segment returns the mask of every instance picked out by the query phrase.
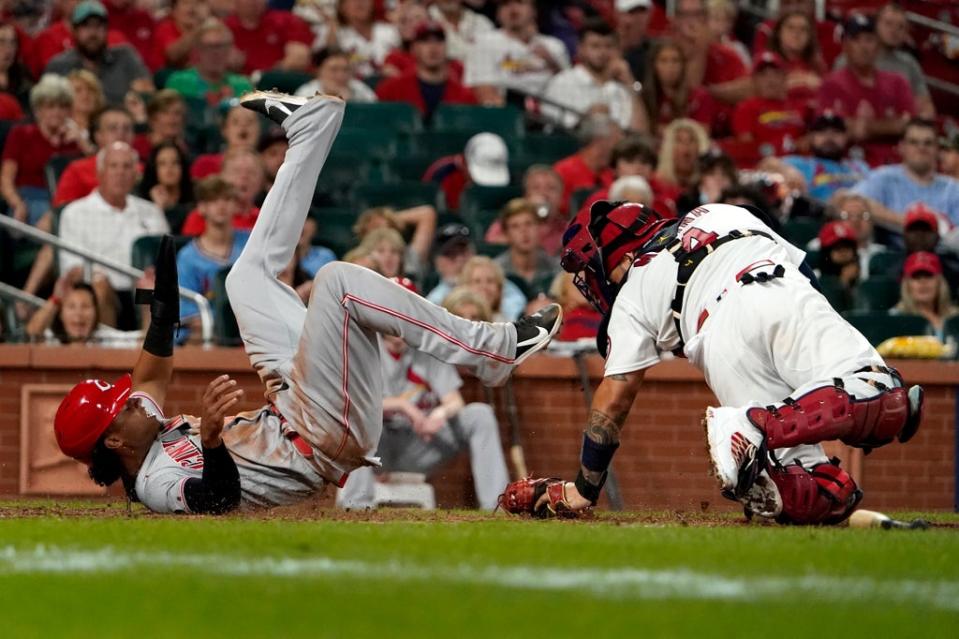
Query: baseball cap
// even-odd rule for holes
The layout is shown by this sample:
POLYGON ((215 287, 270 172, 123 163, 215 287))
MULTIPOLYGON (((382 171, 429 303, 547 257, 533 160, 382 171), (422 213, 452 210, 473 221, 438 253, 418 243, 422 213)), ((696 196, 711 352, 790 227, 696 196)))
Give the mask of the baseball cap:
POLYGON ((96 443, 123 408, 132 391, 132 378, 128 373, 112 384, 103 380, 89 379, 76 384, 62 401, 55 415, 54 430, 58 445, 63 453, 75 459, 85 462, 89 461, 96 443))
POLYGON ((921 251, 910 254, 906 259, 903 268, 903 276, 909 278, 919 273, 927 273, 931 275, 938 275, 943 272, 941 262, 939 258, 936 254, 929 252, 921 251))
POLYGON ((820 243, 822 249, 828 249, 840 242, 847 241, 845 242, 856 243, 857 239, 855 230, 848 222, 842 221, 833 221, 824 225, 820 231, 818 236, 820 243))
POLYGON ((74 10, 71 17, 71 25, 77 25, 81 24, 90 18, 95 17, 99 18, 105 21, 108 19, 108 13, 105 7, 102 3, 95 0, 85 0, 77 5, 74 10))
POLYGON ((843 38, 852 38, 864 33, 875 33, 876 28, 874 18, 869 15, 857 12, 849 14, 843 24, 843 38))
POLYGON ((424 21, 417 25, 414 32, 413 39, 414 42, 424 40, 434 36, 445 41, 446 38, 446 34, 442 25, 434 21, 424 21))
POLYGON ((846 126, 843 117, 834 111, 830 110, 826 110, 817 114, 811 123, 809 127, 811 131, 821 131, 829 129, 833 129, 842 131, 846 131, 846 126))
POLYGON ((508 152, 507 146, 501 137, 492 133, 480 133, 470 138, 466 145, 464 156, 470 178, 474 183, 484 186, 505 186, 509 183, 508 152))
POLYGON ((443 225, 437 232, 433 245, 432 252, 434 256, 439 255, 445 256, 467 247, 471 245, 471 235, 469 227, 463 224, 456 222, 443 225))
POLYGON ((785 70, 785 65, 783 59, 778 55, 771 51, 764 51, 754 59, 753 73, 754 73, 770 67, 780 70, 785 70))
POLYGON ((616 0, 615 5, 616 11, 623 12, 629 12, 638 9, 647 9, 651 8, 651 0, 616 0))
POLYGON ((939 218, 936 213, 921 203, 911 207, 905 214, 903 228, 907 229, 916 224, 922 224, 927 226, 930 230, 938 232, 939 228, 939 218))

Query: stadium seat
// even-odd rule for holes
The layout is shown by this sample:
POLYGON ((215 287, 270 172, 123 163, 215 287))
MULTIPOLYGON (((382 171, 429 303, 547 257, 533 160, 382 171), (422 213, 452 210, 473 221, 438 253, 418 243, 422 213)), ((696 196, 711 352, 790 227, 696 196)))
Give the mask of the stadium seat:
POLYGON ((437 131, 459 131, 472 133, 489 132, 496 133, 508 141, 514 140, 525 136, 522 112, 514 107, 489 107, 465 105, 441 104, 437 109, 433 118, 433 128, 437 131))
POLYGON ((472 137, 473 133, 461 131, 435 131, 427 130, 415 134, 410 140, 410 153, 419 157, 429 158, 431 162, 445 156, 462 153, 468 140, 472 137))
POLYGON ((890 277, 872 277, 859 283, 856 290, 856 310, 871 311, 885 311, 893 307, 900 299, 900 286, 897 280, 890 277))
POLYGON ((44 172, 47 188, 52 197, 56 192, 59 181, 69 164, 83 156, 75 155, 55 155, 49 160, 45 166, 44 172))
POLYGON ((330 154, 317 181, 314 203, 319 203, 323 200, 329 200, 339 205, 345 205, 350 202, 350 192, 358 184, 363 184, 369 181, 373 166, 368 157, 359 152, 333 149, 330 154))
POLYGON ((341 152, 360 153, 373 160, 385 161, 394 160, 397 150, 397 142, 395 134, 384 129, 369 130, 344 128, 340 130, 331 150, 331 154, 341 152))
POLYGON ((579 147, 579 143, 575 137, 567 134, 557 132, 552 134, 535 133, 529 134, 523 139, 513 155, 517 159, 521 158, 531 164, 541 163, 551 165, 557 161, 575 153, 579 147))
MULTIPOLYGON (((143 270, 155 264, 156 255, 163 237, 162 235, 149 235, 141 237, 134 241, 131 251, 131 265, 135 268, 143 270)), ((177 252, 194 238, 186 236, 174 236, 174 243, 177 252)))
POLYGON ((275 89, 285 93, 295 93, 298 88, 314 79, 311 74, 302 72, 273 69, 264 71, 255 87, 260 90, 271 90, 275 89))
POLYGON ((375 130, 388 130, 392 132, 413 133, 422 131, 422 122, 419 112, 410 104, 399 102, 356 103, 351 102, 345 112, 342 127, 346 129, 375 130))
POLYGON ((596 190, 595 188, 586 188, 584 189, 577 189, 571 194, 569 202, 569 210, 570 216, 575 216, 583 206, 588 199, 596 190))
POLYGON ((852 310, 854 305, 854 299, 851 293, 847 291, 840 281, 839 278, 833 275, 824 275, 819 278, 820 286, 823 294, 834 310, 840 313, 842 313, 852 310))
MULTIPOLYGON (((945 320, 943 328, 943 332, 945 340, 948 343, 959 345, 959 316, 954 316, 945 320)), ((954 355, 954 357, 959 357, 959 348, 954 355)))
POLYGON ((389 206, 395 209, 403 209, 421 205, 427 205, 438 206, 439 191, 436 185, 419 182, 401 182, 393 184, 361 184, 354 189, 352 200, 358 213, 366 209, 379 206, 389 206))
POLYGON ((904 252, 885 250, 872 255, 869 261, 869 272, 871 277, 878 277, 899 278, 905 258, 904 252))
POLYGON ((782 233, 783 237, 796 246, 800 248, 805 247, 808 242, 817 236, 822 224, 819 220, 804 218, 798 218, 789 220, 783 224, 782 233))
POLYGON ((929 334, 931 327, 925 318, 915 315, 895 315, 884 312, 864 311, 854 311, 843 314, 845 318, 858 330, 862 333, 873 346, 877 346, 886 339, 899 336, 912 336, 929 334))
POLYGON ((310 214, 317 222, 317 230, 312 240, 313 244, 327 247, 332 250, 341 259, 348 251, 357 245, 358 241, 354 234, 353 229, 358 216, 352 208, 325 207, 311 209, 310 214))
POLYGON ((242 341, 235 317, 226 290, 226 277, 231 268, 227 267, 218 271, 213 283, 212 290, 213 296, 211 302, 214 319, 214 323, 216 343, 221 346, 242 346, 242 341))
POLYGON ((472 184, 463 191, 460 202, 460 214, 465 216, 480 211, 498 211, 511 199, 522 196, 522 187, 511 185, 500 187, 491 187, 472 184))

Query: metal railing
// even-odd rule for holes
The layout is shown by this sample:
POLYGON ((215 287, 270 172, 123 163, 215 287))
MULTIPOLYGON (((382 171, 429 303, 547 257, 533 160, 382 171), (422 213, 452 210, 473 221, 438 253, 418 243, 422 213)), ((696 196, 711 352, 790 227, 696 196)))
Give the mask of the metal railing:
MULTIPOLYGON (((97 264, 115 272, 137 279, 144 275, 144 271, 95 254, 88 250, 75 244, 63 240, 56 236, 4 215, 0 215, 0 226, 5 226, 12 232, 29 237, 39 243, 52 245, 63 251, 80 256, 84 261, 84 274, 87 281, 92 279, 92 264, 97 264)), ((201 325, 201 336, 203 345, 209 345, 213 344, 214 327, 212 310, 209 301, 202 295, 196 292, 179 286, 179 296, 194 302, 198 307, 201 325)), ((20 300, 31 304, 31 300, 25 298, 20 300)), ((20 290, 21 295, 28 295, 20 290)))

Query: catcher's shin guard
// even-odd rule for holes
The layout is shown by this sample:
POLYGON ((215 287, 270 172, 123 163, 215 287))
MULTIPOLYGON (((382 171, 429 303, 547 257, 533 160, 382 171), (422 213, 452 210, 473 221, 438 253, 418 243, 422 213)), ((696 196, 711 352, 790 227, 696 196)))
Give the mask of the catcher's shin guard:
POLYGON ((768 469, 769 475, 778 490, 782 505, 781 511, 775 518, 778 523, 802 525, 821 524, 832 525, 840 523, 850 515, 861 500, 863 495, 850 475, 840 467, 835 459, 831 462, 818 464, 808 471, 798 464, 781 467, 772 467, 768 469))
POLYGON ((921 418, 922 388, 914 385, 907 394, 905 387, 883 388, 873 397, 860 399, 852 396, 840 386, 822 386, 795 399, 787 398, 782 406, 749 409, 746 414, 750 421, 764 432, 769 450, 838 439, 848 445, 870 449, 889 443, 898 436, 903 443, 915 433, 921 418))

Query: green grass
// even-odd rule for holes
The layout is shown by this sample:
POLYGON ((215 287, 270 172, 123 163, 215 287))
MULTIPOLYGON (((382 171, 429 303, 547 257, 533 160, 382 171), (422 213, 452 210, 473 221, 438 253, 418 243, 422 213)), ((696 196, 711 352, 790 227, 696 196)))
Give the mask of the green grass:
MULTIPOLYGON (((669 515, 602 519, 592 522, 543 522, 455 513, 407 513, 369 517, 313 516, 200 518, 151 517, 116 506, 69 504, 59 507, 42 501, 0 504, 0 637, 213 637, 453 637, 822 636, 955 636, 959 623, 959 528, 901 531, 798 528, 728 525, 729 518, 694 518, 685 526, 669 515)), ((941 514, 933 519, 956 526, 959 516, 941 514)))

